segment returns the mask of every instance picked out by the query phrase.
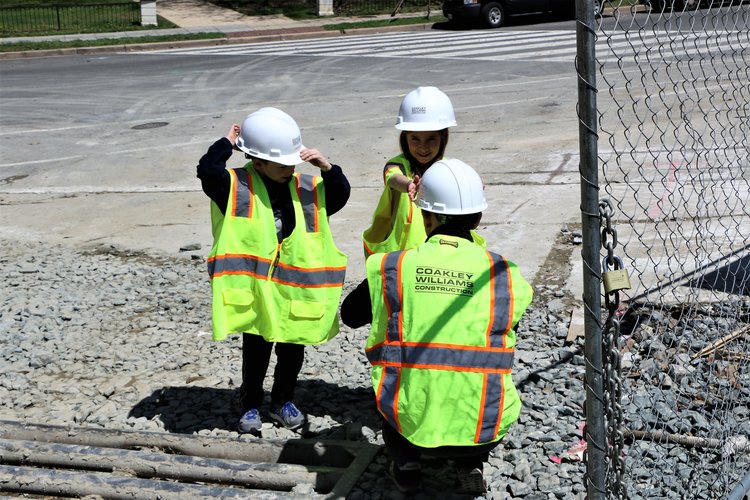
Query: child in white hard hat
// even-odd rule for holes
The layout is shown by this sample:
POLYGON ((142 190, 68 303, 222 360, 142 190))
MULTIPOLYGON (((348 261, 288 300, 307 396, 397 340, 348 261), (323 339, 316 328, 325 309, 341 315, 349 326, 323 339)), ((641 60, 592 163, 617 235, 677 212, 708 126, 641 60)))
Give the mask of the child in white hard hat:
POLYGON ((452 104, 447 95, 435 87, 417 87, 406 95, 401 103, 395 128, 401 131, 399 141, 402 153, 387 162, 383 172, 385 187, 377 206, 370 227, 363 232, 362 237, 366 257, 377 252, 386 252, 415 247, 426 238, 419 210, 414 210, 413 204, 418 188, 419 177, 435 162, 443 158, 449 137, 449 127, 457 126, 452 104))
POLYGON ((332 164, 320 151, 303 147, 299 128, 292 117, 277 108, 262 108, 246 117, 242 125, 233 124, 226 136, 215 142, 200 160, 196 170, 204 191, 211 200, 211 213, 214 242, 208 260, 212 291, 212 323, 214 339, 221 340, 234 333, 243 334, 242 385, 240 389, 241 417, 236 428, 241 433, 260 434, 262 423, 260 412, 264 397, 263 384, 274 345, 277 358, 271 395, 270 417, 288 429, 296 429, 304 424, 306 418, 293 402, 295 385, 304 360, 304 345, 325 343, 338 333, 338 306, 343 285, 347 257, 334 245, 327 217, 343 208, 350 196, 350 186, 340 167, 332 164), (227 169, 227 163, 234 149, 242 150, 250 161, 242 167, 227 169), (295 173, 295 166, 307 161, 321 170, 320 176, 295 173))
POLYGON ((371 255, 366 262, 367 277, 344 300, 341 307, 341 321, 352 329, 371 324, 365 352, 371 367, 372 386, 377 408, 382 417, 382 437, 389 460, 385 472, 403 493, 418 492, 422 486, 421 460, 423 456, 440 457, 451 461, 456 469, 457 486, 462 493, 485 494, 484 464, 519 417, 522 401, 513 383, 512 373, 517 324, 532 301, 533 289, 521 274, 519 267, 502 255, 487 250, 472 233, 478 226, 487 207, 481 177, 472 167, 457 159, 444 159, 434 163, 422 177, 417 202, 428 238, 414 248, 371 255))

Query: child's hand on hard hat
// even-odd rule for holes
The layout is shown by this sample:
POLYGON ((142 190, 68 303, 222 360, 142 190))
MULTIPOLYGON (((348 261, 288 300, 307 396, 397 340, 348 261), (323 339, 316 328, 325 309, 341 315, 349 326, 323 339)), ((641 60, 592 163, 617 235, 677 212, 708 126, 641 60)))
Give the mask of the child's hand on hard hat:
POLYGON ((232 147, 236 149, 236 143, 237 139, 240 135, 241 127, 237 124, 233 124, 230 129, 226 136, 232 145, 232 147))
POLYGON ((407 188, 407 192, 410 200, 413 202, 415 201, 418 195, 420 186, 420 179, 419 175, 415 175, 413 179, 409 183, 407 188))
POLYGON ((332 166, 329 162, 325 156, 316 149, 301 149, 300 152, 300 157, 304 162, 308 162, 317 167, 324 172, 331 170, 332 166))

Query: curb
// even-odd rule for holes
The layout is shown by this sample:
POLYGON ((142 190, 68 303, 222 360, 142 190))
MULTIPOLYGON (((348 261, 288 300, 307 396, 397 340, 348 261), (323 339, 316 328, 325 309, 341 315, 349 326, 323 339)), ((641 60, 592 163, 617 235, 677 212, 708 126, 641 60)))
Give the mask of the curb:
POLYGON ((224 37, 211 39, 137 43, 117 44, 103 46, 79 47, 8 52, 0 52, 0 60, 6 60, 63 56, 77 55, 110 54, 114 53, 183 48, 196 48, 303 39, 385 33, 392 32, 424 31, 432 29, 436 23, 346 29, 340 30, 326 30, 320 26, 289 28, 269 29, 254 31, 224 33, 224 37))

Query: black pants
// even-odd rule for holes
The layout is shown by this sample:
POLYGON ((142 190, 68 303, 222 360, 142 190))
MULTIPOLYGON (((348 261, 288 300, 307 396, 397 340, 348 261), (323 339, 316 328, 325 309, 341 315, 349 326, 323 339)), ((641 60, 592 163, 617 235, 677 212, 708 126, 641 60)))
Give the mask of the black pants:
MULTIPOLYGON (((253 408, 259 409, 263 402, 264 395, 263 384, 269 364, 273 343, 267 341, 259 335, 249 334, 243 334, 242 384, 240 390, 240 403, 243 413, 253 408)), ((304 345, 298 344, 275 343, 275 351, 277 359, 274 374, 271 397, 271 403, 273 408, 293 400, 296 383, 304 361, 304 345)))
POLYGON ((391 457, 397 464, 401 465, 411 461, 417 461, 423 454, 425 455, 453 460, 458 468, 466 468, 470 469, 477 468, 482 469, 483 463, 488 461, 490 451, 500 444, 500 441, 474 446, 445 446, 434 448, 424 448, 413 444, 405 438, 383 418, 382 434, 386 449, 391 457))

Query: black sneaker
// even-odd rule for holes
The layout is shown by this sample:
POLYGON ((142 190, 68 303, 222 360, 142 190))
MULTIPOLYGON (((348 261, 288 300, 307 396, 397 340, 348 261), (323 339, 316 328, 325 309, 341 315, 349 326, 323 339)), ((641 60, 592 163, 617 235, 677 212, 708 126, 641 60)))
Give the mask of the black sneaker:
POLYGON ((408 462, 399 467, 393 460, 389 460, 386 469, 386 475, 393 481, 395 485, 401 492, 406 493, 413 492, 419 489, 421 485, 421 467, 419 463, 415 462, 408 462))
POLYGON ((483 477, 483 473, 481 468, 474 468, 470 469, 466 468, 459 468, 457 471, 459 486, 461 491, 474 494, 483 494, 487 492, 487 484, 483 477))

